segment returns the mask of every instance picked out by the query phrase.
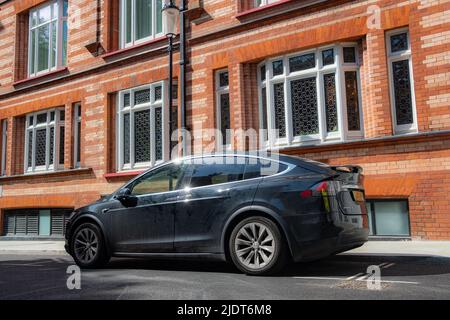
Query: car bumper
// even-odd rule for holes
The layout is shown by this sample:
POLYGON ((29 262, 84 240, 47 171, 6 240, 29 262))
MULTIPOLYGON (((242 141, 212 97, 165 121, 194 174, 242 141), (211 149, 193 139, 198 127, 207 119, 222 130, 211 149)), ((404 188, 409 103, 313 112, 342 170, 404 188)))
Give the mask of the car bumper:
POLYGON ((334 237, 314 240, 296 244, 295 248, 291 247, 293 259, 295 262, 306 261, 311 261, 323 258, 335 254, 353 249, 361 246, 368 241, 369 230, 365 228, 354 228, 354 229, 342 231, 337 237, 334 237))

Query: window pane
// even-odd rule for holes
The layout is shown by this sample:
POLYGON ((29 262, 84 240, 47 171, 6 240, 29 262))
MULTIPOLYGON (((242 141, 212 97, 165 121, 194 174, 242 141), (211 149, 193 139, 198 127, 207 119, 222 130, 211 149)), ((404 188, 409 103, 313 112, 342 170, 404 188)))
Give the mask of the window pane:
POLYGON ((37 124, 46 123, 47 121, 47 113, 40 113, 42 114, 38 114, 37 117, 37 124))
POLYGON ((36 130, 36 134, 35 151, 35 165, 38 166, 44 166, 46 163, 45 158, 46 160, 46 129, 38 129, 40 130, 36 130))
POLYGON ((261 81, 265 81, 266 79, 266 69, 265 65, 262 65, 260 69, 260 71, 261 81))
POLYGON ((150 110, 145 110, 143 111, 139 111, 134 114, 135 118, 134 117, 135 126, 134 124, 135 132, 134 136, 135 140, 135 162, 137 163, 142 162, 146 162, 150 161, 150 110))
POLYGON ((291 81, 291 88, 292 116, 294 136, 306 135, 319 133, 318 109, 317 100, 317 96, 316 77, 309 78, 291 81))
POLYGON ((50 136, 49 141, 50 139, 49 148, 49 163, 51 166, 54 162, 54 156, 55 138, 55 129, 56 128, 52 127, 50 129, 50 136))
POLYGON ((409 236, 409 217, 407 205, 407 201, 377 201, 373 203, 375 211, 376 229, 377 235, 392 236, 400 235, 409 236))
POLYGON ((69 1, 65 0, 63 2, 63 16, 66 17, 68 16, 68 2, 69 1))
POLYGON ((136 91, 134 94, 134 100, 135 98, 134 104, 136 105, 150 102, 150 89, 144 89, 142 90, 136 91))
POLYGON ((40 24, 48 21, 51 19, 51 7, 49 4, 48 6, 44 7, 39 10, 39 22, 40 24))
POLYGON ((65 128, 66 127, 62 126, 60 128, 60 135, 59 152, 59 164, 63 165, 64 163, 65 149, 64 151, 65 143, 65 128))
POLYGON ((77 146, 77 157, 76 161, 79 162, 80 162, 81 144, 81 122, 79 122, 77 128, 77 136, 78 142, 76 148, 77 146))
POLYGON ((63 21, 62 26, 63 24, 62 37, 62 45, 61 43, 62 51, 62 66, 65 66, 67 63, 67 44, 68 38, 67 36, 68 32, 67 25, 67 21, 63 21))
POLYGON ((330 65, 334 64, 334 51, 333 49, 330 49, 322 51, 322 54, 323 66, 330 65))
POLYGON ((162 99, 162 87, 160 86, 158 86, 154 88, 154 100, 157 101, 162 99))
POLYGON ((156 0, 156 34, 162 33, 162 0, 156 0))
POLYGON ((32 74, 36 72, 35 67, 36 49, 36 35, 37 31, 35 30, 31 32, 30 47, 31 45, 30 56, 30 73, 32 74))
POLYGON ((135 40, 143 39, 150 36, 152 32, 152 0, 136 0, 135 3, 136 8, 135 11, 135 15, 136 19, 135 24, 136 28, 135 35, 135 40))
POLYGON ((49 24, 42 26, 37 29, 38 33, 38 70, 36 71, 41 71, 49 69, 49 24))
POLYGON ((123 145, 124 147, 123 152, 123 159, 124 164, 129 164, 130 162, 130 114, 128 114, 130 113, 124 114, 123 119, 124 123, 123 124, 123 145))
POLYGON ((326 116, 327 132, 334 132, 338 131, 338 118, 337 109, 336 96, 335 73, 329 74, 324 75, 324 89, 326 116))
POLYGON ((221 126, 222 140, 223 138, 222 144, 229 144, 230 142, 227 138, 227 132, 230 128, 230 104, 229 95, 230 94, 226 93, 220 95, 220 108, 221 126))
POLYGON ((268 135, 267 128, 268 130, 267 123, 267 104, 266 87, 262 88, 261 95, 262 111, 261 109, 262 115, 262 128, 260 129, 266 130, 264 133, 264 140, 268 140, 268 135))
POLYGON ((348 130, 353 131, 359 131, 361 128, 360 123, 359 102, 358 98, 359 94, 358 92, 357 75, 357 71, 352 71, 350 72, 345 72, 345 86, 346 92, 347 110, 348 126, 348 130))
POLYGON ((356 55, 355 48, 353 47, 344 47, 343 49, 344 59, 344 63, 356 63, 356 55))
POLYGON ((242 180, 245 168, 245 164, 223 164, 219 162, 221 162, 223 158, 221 158, 216 161, 220 163, 215 163, 208 164, 209 161, 206 161, 206 164, 194 164, 194 166, 190 184, 191 188, 204 186, 222 183, 232 182, 242 180))
POLYGON ((402 51, 408 50, 408 35, 406 32, 400 34, 391 36, 390 40, 391 42, 391 51, 392 53, 402 51))
POLYGON ((219 86, 222 87, 227 87, 229 85, 228 72, 222 72, 220 73, 219 74, 219 86))
POLYGON ((128 43, 132 42, 132 1, 134 0, 125 0, 125 36, 125 42, 128 43))
POLYGON ((155 108, 155 159, 156 161, 161 160, 163 159, 163 155, 162 153, 163 149, 162 142, 162 108, 158 107, 160 108, 155 108))
POLYGON ((393 78, 395 105, 397 125, 405 125, 413 123, 413 114, 412 101, 411 88, 410 77, 409 60, 401 60, 403 61, 392 62, 393 78))
POLYGON ((28 131, 28 167, 31 168, 32 166, 32 160, 33 142, 33 131, 28 131))
POLYGON ((151 172, 139 179, 132 189, 132 195, 142 195, 163 192, 171 191, 176 189, 178 181, 181 177, 183 170, 184 166, 180 165, 169 165, 155 172, 151 172))
POLYGON ((273 67, 273 76, 280 75, 284 73, 283 65, 283 61, 281 60, 277 60, 272 63, 273 67))
POLYGON ((124 103, 123 101, 124 107, 129 107, 130 105, 130 93, 126 93, 125 95, 124 93, 124 103))
POLYGON ((285 113, 284 90, 284 84, 282 83, 277 83, 279 84, 274 84, 273 88, 274 92, 274 100, 275 122, 275 129, 279 130, 279 137, 286 137, 286 130, 285 113))
POLYGON ((294 57, 289 59, 289 64, 290 72, 292 72, 304 70, 314 68, 316 65, 316 61, 314 52, 310 54, 307 54, 299 56, 294 57))
POLYGON ((38 16, 37 11, 33 11, 32 14, 31 27, 33 27, 37 25, 38 23, 38 16))
POLYGON ((287 169, 286 165, 277 162, 271 161, 262 161, 259 159, 249 159, 245 169, 244 179, 249 179, 267 176, 275 174, 283 171, 287 169))
POLYGON ((51 24, 51 66, 53 69, 56 65, 57 53, 57 28, 56 30, 57 24, 54 22, 52 23, 51 24))

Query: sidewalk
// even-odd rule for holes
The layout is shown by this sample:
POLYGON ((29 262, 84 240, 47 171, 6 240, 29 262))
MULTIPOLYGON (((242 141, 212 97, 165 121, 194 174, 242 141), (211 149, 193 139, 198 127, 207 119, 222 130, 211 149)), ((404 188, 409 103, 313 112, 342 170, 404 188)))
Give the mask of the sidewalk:
POLYGON ((0 240, 0 254, 57 254, 66 254, 64 247, 64 240, 43 241, 39 241, 25 240, 21 241, 11 240, 0 240))
POLYGON ((450 241, 370 241, 361 247, 344 253, 345 254, 368 255, 420 255, 433 256, 450 257, 450 241))
MULTIPOLYGON (((422 255, 448 257, 450 258, 450 241, 370 241, 361 247, 344 253, 342 254, 363 255, 422 255)), ((66 254, 64 247, 64 241, 0 241, 0 254, 12 253, 23 254, 66 254)))

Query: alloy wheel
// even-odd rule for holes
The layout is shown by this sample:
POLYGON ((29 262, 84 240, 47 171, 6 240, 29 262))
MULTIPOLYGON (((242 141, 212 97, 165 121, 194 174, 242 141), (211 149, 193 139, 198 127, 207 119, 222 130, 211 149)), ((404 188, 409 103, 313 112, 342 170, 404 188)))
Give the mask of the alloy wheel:
POLYGON ((74 252, 78 259, 82 262, 87 264, 92 262, 96 257, 98 253, 99 246, 99 242, 98 238, 96 234, 92 229, 88 228, 84 228, 79 230, 74 239, 75 243, 74 244, 74 252))
POLYGON ((235 239, 235 252, 240 262, 246 267, 254 270, 263 268, 272 261, 275 253, 275 240, 272 232, 268 227, 261 223, 255 222, 251 222, 242 226, 237 233, 235 239))

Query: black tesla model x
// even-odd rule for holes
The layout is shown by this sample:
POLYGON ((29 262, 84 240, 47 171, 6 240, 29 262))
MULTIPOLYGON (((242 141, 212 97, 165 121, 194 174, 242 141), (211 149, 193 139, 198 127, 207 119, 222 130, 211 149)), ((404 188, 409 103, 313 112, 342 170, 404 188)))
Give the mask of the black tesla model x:
POLYGON ((332 167, 321 163, 295 157, 271 153, 264 156, 245 154, 220 154, 188 157, 165 163, 151 169, 127 183, 113 194, 73 212, 66 227, 66 249, 80 267, 87 268, 99 267, 107 263, 110 257, 140 257, 214 259, 230 261, 244 273, 255 275, 271 274, 280 270, 288 260, 299 261, 313 260, 361 246, 367 241, 368 234, 362 168, 355 166, 332 167))

